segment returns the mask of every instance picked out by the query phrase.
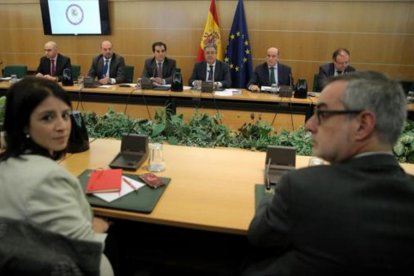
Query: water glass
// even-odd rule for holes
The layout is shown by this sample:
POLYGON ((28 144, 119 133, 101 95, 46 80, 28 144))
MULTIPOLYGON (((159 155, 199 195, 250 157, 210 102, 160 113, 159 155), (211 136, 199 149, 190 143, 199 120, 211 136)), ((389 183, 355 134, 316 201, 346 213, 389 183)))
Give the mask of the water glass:
POLYGON ((150 155, 149 159, 149 163, 148 170, 152 172, 159 172, 165 170, 165 164, 163 154, 163 148, 162 144, 158 143, 151 143, 153 144, 149 144, 150 155))

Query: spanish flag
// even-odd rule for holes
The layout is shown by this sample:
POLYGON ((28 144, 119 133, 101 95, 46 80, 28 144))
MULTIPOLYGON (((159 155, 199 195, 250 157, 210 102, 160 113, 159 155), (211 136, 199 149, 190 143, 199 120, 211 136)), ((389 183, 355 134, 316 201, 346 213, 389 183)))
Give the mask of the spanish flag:
POLYGON ((215 0, 211 0, 210 8, 208 14, 207 20, 203 34, 201 38, 200 48, 199 48, 197 57, 197 61, 204 61, 204 49, 205 45, 210 44, 215 44, 217 48, 217 60, 223 60, 223 55, 221 43, 221 38, 219 22, 217 13, 216 9, 215 0))

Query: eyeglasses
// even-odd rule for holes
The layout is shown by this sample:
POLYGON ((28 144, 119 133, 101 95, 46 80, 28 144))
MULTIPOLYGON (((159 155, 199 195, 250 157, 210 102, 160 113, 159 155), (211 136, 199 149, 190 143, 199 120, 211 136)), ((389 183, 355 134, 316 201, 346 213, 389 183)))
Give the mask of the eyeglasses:
POLYGON ((356 115, 360 114, 363 110, 320 110, 316 107, 314 110, 314 114, 316 115, 318 121, 318 125, 320 125, 324 119, 325 120, 331 116, 340 115, 356 115))

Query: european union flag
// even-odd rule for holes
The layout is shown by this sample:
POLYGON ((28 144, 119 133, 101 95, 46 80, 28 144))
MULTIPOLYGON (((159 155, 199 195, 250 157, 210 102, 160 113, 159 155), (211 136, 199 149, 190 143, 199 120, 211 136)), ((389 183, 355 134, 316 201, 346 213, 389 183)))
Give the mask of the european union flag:
POLYGON ((249 39, 244 10, 243 0, 239 0, 236 10, 234 18, 229 36, 229 43, 226 49, 225 57, 224 61, 229 64, 231 73, 232 81, 232 87, 245 88, 252 74, 253 70, 252 58, 249 39))

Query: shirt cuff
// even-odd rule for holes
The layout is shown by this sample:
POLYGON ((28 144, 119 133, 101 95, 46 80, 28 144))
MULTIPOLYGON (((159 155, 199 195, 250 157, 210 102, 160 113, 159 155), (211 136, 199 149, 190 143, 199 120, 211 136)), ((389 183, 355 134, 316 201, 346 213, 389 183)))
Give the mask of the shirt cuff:
POLYGON ((116 83, 116 79, 112 78, 110 78, 110 84, 115 84, 116 83))

